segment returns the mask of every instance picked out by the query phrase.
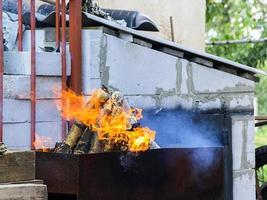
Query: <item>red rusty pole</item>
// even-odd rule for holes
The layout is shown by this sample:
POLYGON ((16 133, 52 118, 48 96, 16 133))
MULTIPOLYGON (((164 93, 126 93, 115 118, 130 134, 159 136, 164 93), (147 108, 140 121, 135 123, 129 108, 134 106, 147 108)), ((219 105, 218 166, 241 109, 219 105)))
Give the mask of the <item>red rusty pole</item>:
POLYGON ((22 43, 23 31, 22 16, 22 0, 18 0, 18 51, 22 51, 23 50, 22 43))
POLYGON ((82 79, 81 81, 82 55, 82 34, 81 30, 82 26, 82 17, 81 19, 82 4, 81 0, 70 0, 69 3, 69 12, 70 16, 69 23, 69 30, 70 44, 71 64, 71 88, 74 92, 79 93, 81 93, 82 79))
POLYGON ((60 0, 56 0, 56 20, 55 24, 56 26, 55 25, 56 29, 55 27, 56 31, 55 29, 56 35, 55 34, 56 39, 56 49, 58 49, 60 44, 60 0))
MULTIPOLYGON (((62 76, 62 84, 61 82, 62 87, 62 91, 65 91, 67 87, 66 84, 67 80, 66 73, 66 1, 64 0, 62 0, 62 19, 61 24, 62 22, 61 39, 61 52, 62 76)), ((64 140, 66 136, 66 122, 62 117, 62 140, 64 140)), ((66 104, 65 103, 63 98, 62 101, 62 105, 66 104)))
POLYGON ((0 142, 3 142, 3 79, 4 63, 3 58, 4 60, 4 54, 3 37, 3 26, 2 21, 3 15, 2 17, 3 11, 3 4, 2 0, 0 0, 0 142))
POLYGON ((36 57, 35 30, 36 26, 35 21, 35 0, 31 0, 30 9, 31 17, 30 21, 31 27, 31 148, 34 149, 34 147, 36 128, 35 124, 36 122, 36 57))

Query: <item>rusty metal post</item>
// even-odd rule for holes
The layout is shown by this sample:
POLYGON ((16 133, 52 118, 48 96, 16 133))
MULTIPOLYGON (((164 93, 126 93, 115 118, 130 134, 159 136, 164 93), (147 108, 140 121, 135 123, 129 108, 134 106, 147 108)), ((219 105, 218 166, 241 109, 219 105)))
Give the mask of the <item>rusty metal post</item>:
POLYGON ((56 0, 56 19, 55 26, 56 24, 55 30, 56 28, 55 32, 56 34, 55 38, 56 36, 56 49, 58 49, 60 45, 60 4, 61 4, 60 0, 56 0))
MULTIPOLYGON (((62 7, 61 8, 62 12, 61 14, 62 18, 61 23, 62 27, 61 34, 61 55, 62 73, 62 91, 65 91, 67 88, 66 84, 67 80, 66 73, 66 1, 64 0, 60 0, 62 1, 61 3, 62 7)), ((66 136, 66 122, 63 117, 62 120, 62 140, 64 140, 66 136)), ((66 104, 65 103, 62 97, 62 105, 66 104)))
POLYGON ((2 0, 0 0, 0 142, 3 142, 3 80, 4 62, 4 54, 3 37, 3 26, 2 21, 3 15, 3 4, 2 0))
POLYGON ((31 0, 30 6, 31 20, 30 18, 31 32, 31 146, 33 150, 34 148, 35 137, 36 129, 36 86, 36 49, 35 30, 36 26, 35 21, 35 0, 31 0))
POLYGON ((22 44, 23 34, 23 30, 22 15, 22 0, 18 0, 18 51, 22 51, 23 49, 22 44))
POLYGON ((82 82, 81 78, 82 58, 82 34, 81 30, 82 26, 82 19, 81 15, 82 9, 82 1, 80 0, 70 0, 69 3, 69 12, 70 16, 69 25, 70 48, 71 60, 71 88, 74 92, 79 93, 81 93, 82 82))

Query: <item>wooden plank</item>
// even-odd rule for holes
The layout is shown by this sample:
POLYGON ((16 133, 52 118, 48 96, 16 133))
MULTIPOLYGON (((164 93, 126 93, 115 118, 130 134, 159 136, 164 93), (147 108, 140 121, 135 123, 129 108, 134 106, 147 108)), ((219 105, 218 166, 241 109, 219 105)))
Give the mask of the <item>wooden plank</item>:
POLYGON ((166 47, 160 47, 155 50, 161 51, 165 53, 176 57, 183 58, 184 56, 184 52, 173 49, 166 47))
POLYGON ((143 46, 148 48, 152 48, 152 44, 138 38, 133 38, 133 43, 143 46))
POLYGON ((215 68, 221 71, 223 71, 227 73, 234 74, 232 75, 237 75, 237 69, 236 68, 232 68, 224 66, 215 66, 215 68))
POLYGON ((15 200, 27 200, 31 199, 38 200, 47 200, 47 189, 46 185, 40 184, 10 184, 8 185, 0 185, 0 200, 8 200, 6 199, 15 200))
POLYGON ((0 185, 4 185, 15 184, 44 184, 44 181, 43 180, 35 179, 33 180, 19 181, 16 182, 2 183, 0 185))
POLYGON ((1 156, 0 157, 0 183, 15 182, 20 181, 31 180, 35 179, 35 152, 31 151, 27 151, 25 152, 9 152, 1 156))
POLYGON ((202 58, 197 57, 194 57, 187 59, 192 62, 199 63, 197 64, 203 65, 209 67, 213 68, 211 67, 213 67, 213 62, 209 60, 202 58))

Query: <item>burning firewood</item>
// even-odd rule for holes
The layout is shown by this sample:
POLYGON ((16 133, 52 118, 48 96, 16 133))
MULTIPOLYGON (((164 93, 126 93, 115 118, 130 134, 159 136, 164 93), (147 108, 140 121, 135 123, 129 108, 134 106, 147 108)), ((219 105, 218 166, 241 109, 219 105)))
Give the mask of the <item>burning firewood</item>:
POLYGON ((55 150, 56 153, 72 153, 72 152, 76 146, 78 140, 83 134, 87 128, 86 126, 80 123, 76 122, 72 125, 72 126, 71 130, 70 130, 68 135, 65 141, 58 147, 55 150))
POLYGON ((131 108, 121 92, 117 91, 110 91, 105 88, 96 90, 88 102, 87 103, 83 96, 77 96, 71 91, 63 91, 62 97, 65 104, 60 106, 63 115, 67 120, 74 119, 76 120, 63 144, 56 149, 55 152, 60 153, 75 153, 79 154, 90 153, 108 152, 113 151, 128 151, 137 152, 146 150, 156 146, 153 142, 155 137, 155 132, 147 128, 142 128, 138 122, 142 117, 142 113, 140 109, 131 108))

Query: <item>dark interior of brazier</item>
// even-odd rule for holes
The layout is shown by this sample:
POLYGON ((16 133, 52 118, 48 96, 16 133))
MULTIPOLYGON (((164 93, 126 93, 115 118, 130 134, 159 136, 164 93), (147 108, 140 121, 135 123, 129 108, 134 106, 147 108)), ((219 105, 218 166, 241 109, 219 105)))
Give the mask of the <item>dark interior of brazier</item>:
POLYGON ((137 153, 116 151, 87 154, 69 154, 42 152, 37 152, 36 159, 36 175, 38 179, 43 179, 48 188, 49 195, 49 199, 65 200, 72 199, 128 199, 198 199, 209 200, 232 199, 232 174, 231 141, 231 125, 229 116, 221 111, 212 111, 203 113, 198 111, 186 110, 178 108, 176 109, 155 109, 143 110, 143 118, 140 122, 143 126, 147 126, 156 131, 156 136, 155 141, 160 148, 152 149, 137 153))

